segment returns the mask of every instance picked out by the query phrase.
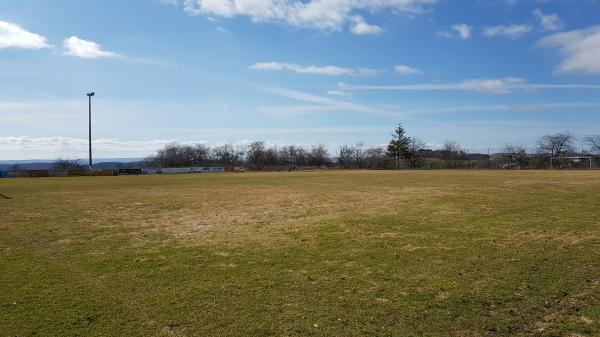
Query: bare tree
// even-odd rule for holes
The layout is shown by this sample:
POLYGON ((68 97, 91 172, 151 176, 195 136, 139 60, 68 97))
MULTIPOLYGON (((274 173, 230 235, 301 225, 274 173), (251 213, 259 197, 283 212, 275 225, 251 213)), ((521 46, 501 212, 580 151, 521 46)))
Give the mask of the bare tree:
POLYGON ((363 168, 364 164, 365 150, 364 145, 361 141, 361 143, 358 143, 352 147, 352 156, 354 163, 359 169, 363 168))
POLYGON ((218 163, 223 164, 229 165, 233 165, 237 163, 240 159, 239 155, 239 151, 230 144, 225 144, 214 148, 213 151, 214 156, 218 163))
POLYGON ((277 148, 271 147, 272 148, 267 148, 264 152, 264 164, 268 166, 275 166, 280 164, 280 161, 279 152, 277 148))
POLYGON ((252 165, 256 168, 260 169, 264 168, 265 162, 265 146, 264 142, 260 141, 256 141, 251 143, 248 147, 247 154, 247 163, 252 165))
POLYGON ((253 142, 248 146, 246 153, 246 163, 250 165, 254 169, 264 169, 268 166, 276 166, 280 164, 280 162, 287 163, 287 159, 289 155, 285 149, 285 148, 280 151, 273 147, 267 148, 263 141, 253 142))
POLYGON ((338 150, 337 153, 337 161, 341 168, 345 168, 349 167, 352 163, 353 158, 352 156, 353 152, 353 148, 351 146, 345 145, 341 145, 338 150))
POLYGON ((296 150, 296 160, 297 166, 304 166, 309 165, 309 162, 310 154, 305 148, 301 147, 297 147, 296 150))
POLYGON ((187 145, 179 145, 177 149, 178 155, 178 160, 180 164, 179 166, 193 166, 195 162, 195 150, 193 146, 187 145))
POLYGON ((234 148, 235 156, 236 157, 234 163, 235 164, 243 164, 246 160, 246 153, 247 149, 245 145, 236 145, 232 148, 234 148))
POLYGON ((279 156, 281 161, 285 164, 293 168, 306 165, 308 156, 306 150, 299 146, 293 145, 285 146, 279 150, 279 156))
POLYGON ((365 152, 365 164, 367 168, 374 169, 382 169, 386 167, 386 160, 388 157, 386 151, 383 147, 370 147, 365 152))
POLYGON ((310 152, 308 154, 308 161, 311 166, 324 166, 328 164, 329 162, 329 155, 327 150, 324 145, 317 145, 312 147, 310 152))
POLYGON ((408 140, 406 156, 407 162, 408 160, 409 167, 413 169, 418 167, 421 161, 421 152, 425 146, 423 142, 418 139, 414 137, 409 137, 408 140))
POLYGON ((600 136, 590 136, 585 138, 585 142, 591 147, 591 151, 594 153, 600 153, 600 136))
POLYGON ((178 147, 180 146, 176 143, 166 144, 165 147, 157 151, 157 154, 153 157, 153 161, 160 167, 173 167, 178 166, 180 160, 178 147))
POLYGON ((200 165, 205 165, 210 160, 211 150, 209 147, 203 144, 187 145, 175 143, 165 145, 165 147, 157 151, 155 156, 148 158, 152 163, 161 167, 180 167, 200 165))
POLYGON ((552 168, 557 158, 563 157, 574 151, 573 145, 575 138, 572 134, 567 132, 566 132, 543 136, 538 143, 538 153, 549 156, 551 161, 552 168))
POLYGON ((525 168, 528 162, 529 158, 524 147, 520 145, 513 145, 507 144, 504 149, 505 155, 509 162, 511 168, 516 165, 520 169, 525 168))
POLYGON ((279 152, 279 156, 285 164, 286 164, 291 167, 295 167, 296 165, 297 151, 295 146, 293 145, 289 145, 281 148, 279 152))
POLYGON ((196 165, 201 165, 206 166, 206 164, 210 161, 211 157, 211 150, 209 146, 202 144, 198 144, 194 146, 193 151, 193 164, 196 165))
POLYGON ((84 169, 84 167, 80 162, 80 160, 71 160, 67 158, 59 158, 54 161, 53 166, 55 169, 62 170, 79 170, 84 169))
POLYGON ((446 141, 441 151, 442 157, 446 163, 446 168, 457 168, 462 154, 462 150, 461 146, 457 143, 452 141, 446 141))

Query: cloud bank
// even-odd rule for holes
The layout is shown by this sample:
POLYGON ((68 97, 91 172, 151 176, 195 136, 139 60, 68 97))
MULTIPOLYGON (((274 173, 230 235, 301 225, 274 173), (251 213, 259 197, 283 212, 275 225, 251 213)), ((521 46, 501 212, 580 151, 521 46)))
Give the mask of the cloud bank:
POLYGON ((399 14, 418 14, 428 11, 438 0, 373 0, 367 1, 345 0, 310 0, 306 1, 292 0, 183 0, 182 4, 185 11, 191 15, 200 15, 211 17, 231 18, 240 16, 247 17, 254 22, 272 22, 281 23, 296 27, 317 29, 327 31, 341 31, 350 24, 350 31, 356 34, 371 34, 381 32, 381 27, 366 23, 359 13, 364 12, 375 13, 384 11, 399 14))

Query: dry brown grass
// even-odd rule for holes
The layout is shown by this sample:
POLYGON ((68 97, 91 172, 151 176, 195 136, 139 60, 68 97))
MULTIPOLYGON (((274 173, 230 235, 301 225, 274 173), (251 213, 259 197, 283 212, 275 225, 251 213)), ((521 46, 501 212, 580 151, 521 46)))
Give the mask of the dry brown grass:
POLYGON ((600 336, 600 174, 595 172, 491 172, 471 171, 379 172, 353 171, 345 172, 267 173, 133 177, 100 177, 0 180, 0 191, 13 199, 0 199, 0 251, 4 262, 0 266, 0 315, 7 323, 0 326, 0 335, 181 336, 365 336, 600 336))

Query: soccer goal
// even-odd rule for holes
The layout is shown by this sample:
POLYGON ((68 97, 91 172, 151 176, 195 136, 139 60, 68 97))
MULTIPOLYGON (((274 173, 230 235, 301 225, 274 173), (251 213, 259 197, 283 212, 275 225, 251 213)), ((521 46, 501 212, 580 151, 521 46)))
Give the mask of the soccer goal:
POLYGON ((586 169, 593 170, 593 161, 594 157, 588 156, 573 156, 569 157, 562 157, 560 161, 560 168, 582 169, 586 169))

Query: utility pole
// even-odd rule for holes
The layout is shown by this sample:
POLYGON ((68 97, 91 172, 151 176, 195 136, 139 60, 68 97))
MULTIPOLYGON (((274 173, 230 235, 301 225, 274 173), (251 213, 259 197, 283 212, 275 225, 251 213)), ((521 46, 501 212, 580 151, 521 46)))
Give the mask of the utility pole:
POLYGON ((470 148, 467 148, 467 169, 468 169, 472 168, 470 166, 470 148))
POLYGON ((91 172, 92 170, 92 164, 93 166, 92 157, 92 137, 91 118, 91 110, 92 112, 91 103, 91 98, 96 94, 93 92, 87 93, 87 94, 89 102, 89 167, 88 167, 91 172))

